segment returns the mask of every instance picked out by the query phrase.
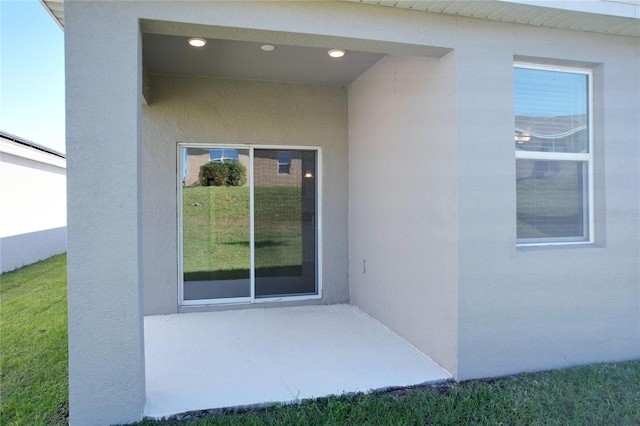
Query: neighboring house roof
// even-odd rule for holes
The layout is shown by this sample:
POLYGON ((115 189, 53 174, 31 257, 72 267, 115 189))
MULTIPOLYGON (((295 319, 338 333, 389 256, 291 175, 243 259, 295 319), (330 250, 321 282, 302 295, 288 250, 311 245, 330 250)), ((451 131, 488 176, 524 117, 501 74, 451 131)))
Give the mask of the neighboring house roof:
MULTIPOLYGON (((16 136, 4 131, 0 130, 0 142, 4 142, 8 141, 10 143, 12 142, 21 146, 21 147, 30 149, 53 156, 58 157, 64 160, 66 159, 66 155, 59 152, 43 146, 20 137, 16 136)), ((13 153, 7 150, 3 149, 2 152, 13 153)))
MULTIPOLYGON (((382 0, 339 0, 346 2, 351 2, 459 16, 546 27, 640 37, 640 0, 599 0, 585 1, 521 0, 447 1, 425 0, 412 1, 382 0)), ((64 0, 39 0, 60 26, 64 29, 64 0)))

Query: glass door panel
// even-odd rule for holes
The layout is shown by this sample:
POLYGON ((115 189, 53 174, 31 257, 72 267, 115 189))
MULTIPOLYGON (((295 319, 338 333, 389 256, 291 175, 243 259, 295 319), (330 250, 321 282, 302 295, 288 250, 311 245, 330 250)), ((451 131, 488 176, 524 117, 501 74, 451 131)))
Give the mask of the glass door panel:
POLYGON ((317 292, 316 277, 316 152, 303 150, 287 150, 255 149, 253 165, 254 197, 255 283, 255 297, 271 297, 289 295, 314 294, 317 292))
POLYGON ((249 149, 195 148, 189 147, 182 150, 183 187, 182 192, 182 213, 183 298, 186 302, 196 300, 251 298, 251 280, 250 275, 251 263, 250 232, 249 149))

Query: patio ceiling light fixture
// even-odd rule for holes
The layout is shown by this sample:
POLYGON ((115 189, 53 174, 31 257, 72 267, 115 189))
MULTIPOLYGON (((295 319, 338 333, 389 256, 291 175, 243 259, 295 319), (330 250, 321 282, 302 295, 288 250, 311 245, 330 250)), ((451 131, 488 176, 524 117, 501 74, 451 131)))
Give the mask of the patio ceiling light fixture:
POLYGON ((346 52, 344 51, 346 50, 338 49, 332 49, 328 51, 329 56, 333 58, 340 58, 344 56, 346 52))
POLYGON ((270 52, 275 50, 277 48, 273 45, 267 44, 261 46, 261 50, 265 51, 266 52, 270 52))
POLYGON ((207 43, 205 39, 201 38, 197 38, 193 37, 195 38, 189 38, 188 41, 189 44, 194 47, 203 47, 207 43))

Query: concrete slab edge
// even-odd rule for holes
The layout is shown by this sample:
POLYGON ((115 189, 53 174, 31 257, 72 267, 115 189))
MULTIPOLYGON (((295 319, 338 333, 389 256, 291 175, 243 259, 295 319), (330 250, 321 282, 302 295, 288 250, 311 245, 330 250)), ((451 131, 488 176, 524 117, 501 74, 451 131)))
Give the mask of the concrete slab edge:
POLYGON ((341 394, 332 394, 319 397, 299 399, 295 399, 286 401, 275 401, 216 408, 210 409, 188 411, 167 416, 144 416, 142 420, 165 421, 176 420, 180 421, 185 420, 195 420, 204 418, 218 414, 264 410, 276 406, 286 406, 303 404, 315 401, 321 401, 333 397, 354 397, 360 395, 379 395, 391 393, 409 393, 427 389, 448 388, 457 382, 452 377, 447 379, 433 380, 414 385, 402 386, 390 386, 374 389, 364 392, 345 392, 341 394))

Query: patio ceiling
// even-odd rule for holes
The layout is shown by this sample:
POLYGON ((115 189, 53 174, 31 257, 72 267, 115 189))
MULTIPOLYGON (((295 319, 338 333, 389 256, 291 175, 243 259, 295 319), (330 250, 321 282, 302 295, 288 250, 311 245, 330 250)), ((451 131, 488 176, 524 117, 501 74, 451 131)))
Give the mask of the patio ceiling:
POLYGON ((293 82, 297 83, 339 86, 346 86, 383 57, 383 53, 364 52, 348 50, 344 57, 337 59, 328 56, 328 48, 269 44, 276 48, 272 51, 264 51, 260 48, 268 43, 234 40, 208 39, 205 46, 197 48, 190 46, 186 36, 158 34, 143 34, 143 53, 146 72, 153 74, 191 75, 243 79, 293 82))

